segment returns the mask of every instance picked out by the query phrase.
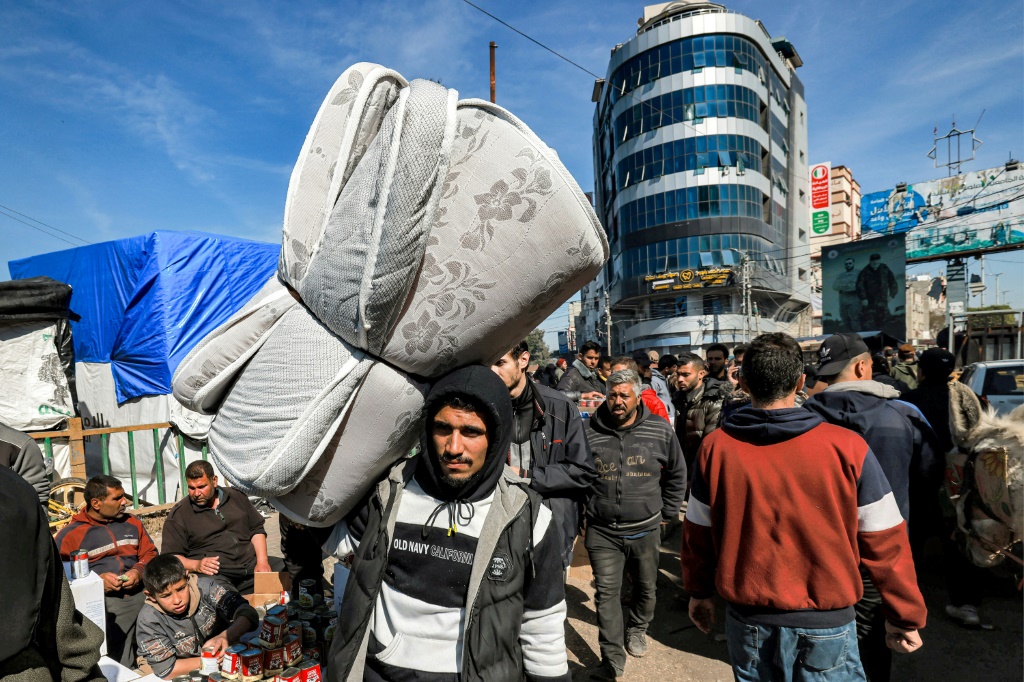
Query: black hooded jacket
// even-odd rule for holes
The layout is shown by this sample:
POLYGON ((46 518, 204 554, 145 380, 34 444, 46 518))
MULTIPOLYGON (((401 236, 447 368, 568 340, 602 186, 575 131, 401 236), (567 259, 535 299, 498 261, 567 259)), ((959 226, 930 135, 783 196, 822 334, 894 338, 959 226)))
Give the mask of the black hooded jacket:
POLYGON ((834 384, 824 391, 813 396, 803 406, 821 416, 826 422, 847 428, 861 435, 874 453, 889 483, 904 520, 910 521, 910 489, 917 485, 931 489, 938 485, 945 462, 939 456, 935 435, 921 411, 907 403, 896 399, 896 389, 871 381, 850 381, 834 384))

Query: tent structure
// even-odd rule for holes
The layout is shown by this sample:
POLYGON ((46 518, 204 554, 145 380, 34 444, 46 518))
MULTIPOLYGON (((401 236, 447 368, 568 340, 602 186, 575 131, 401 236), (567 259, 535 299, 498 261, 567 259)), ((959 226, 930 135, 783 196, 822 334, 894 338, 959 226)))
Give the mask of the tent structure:
MULTIPOLYGON (((44 276, 71 286, 71 322, 79 412, 87 428, 133 425, 171 421, 186 436, 204 439, 211 418, 186 411, 170 396, 173 371, 193 346, 245 304, 276 271, 280 245, 196 232, 158 231, 135 237, 34 256, 9 262, 9 271, 15 280, 44 276)), ((156 459, 152 439, 138 438, 135 446, 139 486, 143 498, 155 502, 154 476, 156 459)), ((111 473, 122 478, 129 476, 127 437, 114 435, 110 442, 111 473)), ((170 433, 165 433, 161 447, 167 473, 175 471, 178 457, 170 433)), ((86 462, 89 475, 100 472, 99 439, 86 443, 86 462)), ((166 475, 167 499, 174 499, 178 477, 166 475)))

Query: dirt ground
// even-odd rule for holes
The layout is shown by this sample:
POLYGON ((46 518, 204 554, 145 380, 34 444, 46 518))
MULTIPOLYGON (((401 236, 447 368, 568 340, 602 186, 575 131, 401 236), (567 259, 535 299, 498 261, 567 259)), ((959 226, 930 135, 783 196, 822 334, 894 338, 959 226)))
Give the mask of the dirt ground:
MULTIPOLYGON (((992 630, 962 628, 944 613, 946 601, 939 555, 932 555, 918 568, 920 581, 929 609, 929 625, 922 633, 924 647, 915 654, 895 657, 892 680, 965 680, 1004 681, 1024 679, 1024 613, 1021 596, 1012 580, 992 574, 981 609, 983 621, 992 625, 992 630)), ((725 642, 698 632, 686 614, 686 602, 681 598, 679 557, 680 533, 678 529, 662 544, 656 615, 650 629, 648 654, 642 659, 629 658, 625 673, 626 680, 658 682, 681 681, 726 681, 732 679, 725 642)), ((589 671, 600 664, 593 586, 586 580, 569 579, 566 589, 568 612, 566 636, 571 671, 576 681, 590 680, 589 671)), ((267 519, 268 546, 271 556, 281 557, 277 514, 267 519)), ((724 614, 719 613, 719 624, 724 614)))

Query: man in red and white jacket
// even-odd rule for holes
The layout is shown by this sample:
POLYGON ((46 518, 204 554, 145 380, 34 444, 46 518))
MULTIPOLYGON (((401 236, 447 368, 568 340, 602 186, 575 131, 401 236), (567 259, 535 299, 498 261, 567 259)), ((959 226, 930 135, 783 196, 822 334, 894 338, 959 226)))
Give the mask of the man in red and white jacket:
POLYGON ((120 480, 110 476, 97 476, 88 480, 85 491, 85 505, 57 535, 55 539, 63 561, 70 561, 72 552, 79 550, 87 551, 90 569, 103 580, 105 594, 107 650, 109 657, 128 666, 135 665, 134 638, 136 620, 145 600, 141 578, 146 564, 158 555, 157 548, 138 518, 126 513, 128 501, 120 480))
POLYGON ((897 652, 911 652, 922 646, 918 630, 925 626, 927 611, 917 583, 905 524, 880 465, 862 437, 849 430, 825 423, 818 414, 794 407, 795 393, 803 387, 803 365, 799 344, 783 333, 757 336, 745 354, 741 381, 753 404, 729 415, 721 428, 705 438, 699 450, 684 523, 682 562, 684 588, 691 594, 689 615, 701 630, 710 633, 714 617, 713 595, 716 590, 727 602, 726 632, 734 674, 738 680, 795 679, 810 672, 825 680, 865 679, 857 645, 853 605, 861 598, 863 588, 859 567, 863 567, 882 595, 888 645, 897 652))

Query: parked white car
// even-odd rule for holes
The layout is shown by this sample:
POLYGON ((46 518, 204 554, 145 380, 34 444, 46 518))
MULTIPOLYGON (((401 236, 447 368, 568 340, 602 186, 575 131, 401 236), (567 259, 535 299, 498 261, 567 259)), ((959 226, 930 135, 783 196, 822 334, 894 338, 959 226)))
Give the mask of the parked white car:
POLYGON ((1017 359, 974 363, 966 367, 959 380, 970 388, 1001 415, 1007 415, 1015 408, 1024 404, 1024 360, 1017 359))

